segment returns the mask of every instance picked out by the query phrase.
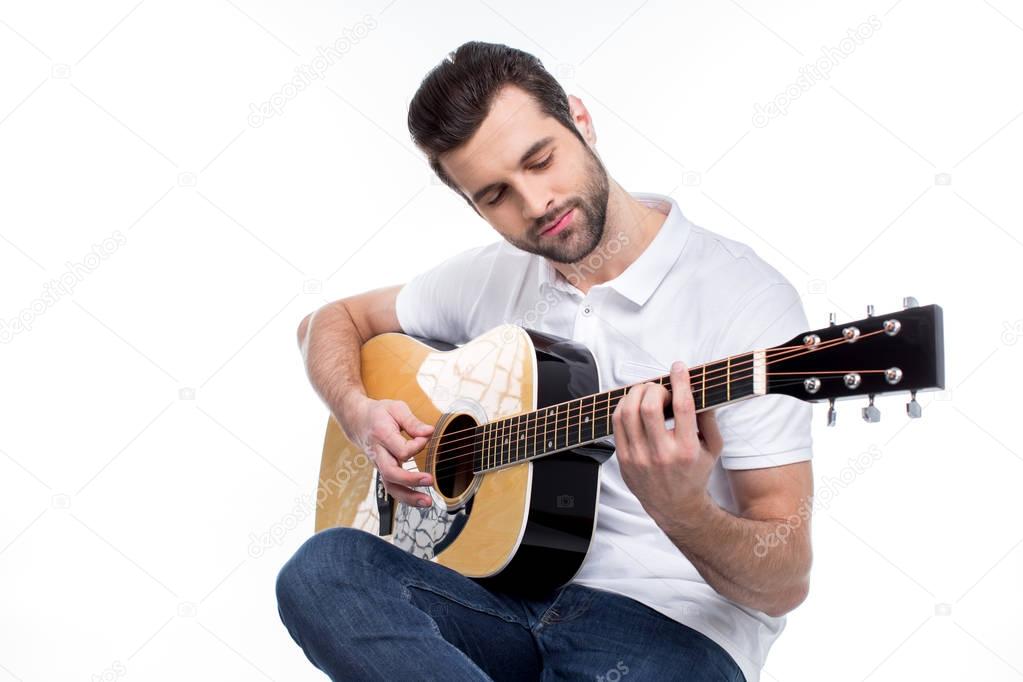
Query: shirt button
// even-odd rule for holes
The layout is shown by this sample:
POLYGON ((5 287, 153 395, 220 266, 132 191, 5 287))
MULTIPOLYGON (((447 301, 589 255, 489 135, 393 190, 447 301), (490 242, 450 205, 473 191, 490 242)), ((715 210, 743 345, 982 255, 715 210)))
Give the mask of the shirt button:
POLYGON ((585 316, 589 316, 593 311, 592 307, 588 304, 585 304, 582 309, 582 314, 585 316))

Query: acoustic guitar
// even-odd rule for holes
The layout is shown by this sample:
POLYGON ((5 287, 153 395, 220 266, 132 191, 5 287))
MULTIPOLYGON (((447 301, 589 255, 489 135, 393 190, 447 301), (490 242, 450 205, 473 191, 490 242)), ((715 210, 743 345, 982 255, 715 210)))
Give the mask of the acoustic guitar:
MULTIPOLYGON (((597 517, 601 464, 613 454, 611 414, 629 386, 601 392, 597 366, 589 350, 578 342, 505 323, 459 346, 397 333, 382 333, 361 347, 361 374, 368 396, 403 400, 419 420, 436 425, 428 443, 404 468, 431 473, 434 485, 418 488, 433 497, 433 507, 422 509, 400 503, 387 494, 371 460, 347 439, 333 417, 328 421, 317 493, 316 531, 338 526, 358 527, 375 533, 419 557, 439 563, 490 586, 523 593, 540 592, 565 584, 574 576, 588 550, 597 517)), ((865 318, 843 325, 834 324, 801 334, 776 347, 752 350, 688 369, 697 412, 773 393, 811 402, 829 401, 828 425, 835 424, 835 400, 867 396, 861 417, 873 423, 881 419, 874 395, 909 391, 908 417, 920 417, 917 391, 944 389, 943 318, 939 305, 920 306, 908 297, 901 311, 865 318)), ((671 389, 669 374, 647 379, 671 389)), ((665 408, 665 418, 673 416, 670 402, 665 408)))

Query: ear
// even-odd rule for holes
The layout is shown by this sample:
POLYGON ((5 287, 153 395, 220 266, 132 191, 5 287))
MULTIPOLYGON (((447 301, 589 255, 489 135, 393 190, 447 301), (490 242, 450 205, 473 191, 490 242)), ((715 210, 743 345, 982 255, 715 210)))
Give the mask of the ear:
POLYGON ((573 121, 583 138, 590 147, 594 147, 596 143, 596 134, 592 119, 586 107, 580 99, 574 95, 568 95, 570 114, 573 121))

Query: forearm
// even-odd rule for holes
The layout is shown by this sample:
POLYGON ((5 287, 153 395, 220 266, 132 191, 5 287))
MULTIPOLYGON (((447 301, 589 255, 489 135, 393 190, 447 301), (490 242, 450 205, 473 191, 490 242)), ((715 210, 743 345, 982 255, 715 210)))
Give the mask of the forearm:
POLYGON ((361 347, 364 341, 350 314, 342 301, 336 301, 319 309, 303 320, 298 331, 298 340, 308 377, 315 390, 337 420, 349 408, 352 402, 367 397, 361 376, 361 347))
POLYGON ((658 524, 673 542, 693 564, 702 576, 716 591, 736 603, 762 611, 773 616, 780 616, 796 607, 806 596, 812 557, 808 519, 800 519, 800 527, 794 528, 784 519, 757 520, 735 516, 720 507, 707 495, 693 510, 671 520, 658 520, 658 524), (773 536, 784 539, 770 546, 764 539, 773 536), (785 535, 778 531, 785 527, 785 535))

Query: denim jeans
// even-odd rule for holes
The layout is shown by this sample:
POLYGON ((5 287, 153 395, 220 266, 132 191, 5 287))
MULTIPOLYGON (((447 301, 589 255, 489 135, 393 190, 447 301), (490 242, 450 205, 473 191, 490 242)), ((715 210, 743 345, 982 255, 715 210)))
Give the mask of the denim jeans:
POLYGON ((281 569, 276 587, 280 618, 310 661, 333 680, 592 680, 602 682, 668 680, 744 682, 737 664, 720 646, 702 634, 634 600, 612 592, 571 584, 555 589, 542 598, 526 598, 491 590, 447 567, 418 558, 366 531, 337 527, 312 535, 281 569))

